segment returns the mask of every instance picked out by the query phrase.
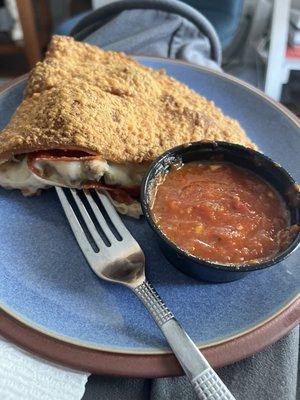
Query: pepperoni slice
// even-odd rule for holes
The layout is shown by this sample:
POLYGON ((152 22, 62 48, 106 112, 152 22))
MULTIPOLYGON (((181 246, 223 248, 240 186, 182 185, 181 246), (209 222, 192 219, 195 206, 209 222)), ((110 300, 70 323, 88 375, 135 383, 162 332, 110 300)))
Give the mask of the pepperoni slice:
POLYGON ((39 151, 31 153, 28 154, 27 158, 29 162, 39 161, 40 160, 63 161, 76 161, 80 160, 82 161, 91 160, 99 158, 99 156, 95 155, 91 155, 82 151, 70 150, 67 151, 63 150, 45 150, 43 151, 39 151))
MULTIPOLYGON (((90 189, 103 190, 108 191, 113 200, 117 201, 116 202, 128 205, 132 204, 136 200, 132 197, 138 197, 131 194, 129 194, 130 188, 123 189, 123 188, 105 184, 100 182, 94 182, 90 181, 82 184, 81 183, 81 188, 84 189, 90 189)), ((136 188, 135 191, 136 193, 136 188)))
POLYGON ((51 161, 62 161, 66 162, 77 161, 88 161, 93 160, 99 158, 99 156, 90 155, 87 153, 81 151, 77 151, 51 150, 44 150, 46 151, 41 151, 29 153, 27 157, 27 164, 29 169, 35 174, 41 177, 41 171, 34 166, 35 162, 38 161, 48 160, 51 161))

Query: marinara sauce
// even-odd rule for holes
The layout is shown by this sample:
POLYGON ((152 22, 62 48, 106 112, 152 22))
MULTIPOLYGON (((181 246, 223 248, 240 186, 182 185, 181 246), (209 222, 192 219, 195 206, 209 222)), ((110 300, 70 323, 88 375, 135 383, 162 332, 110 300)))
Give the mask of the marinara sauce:
POLYGON ((224 264, 244 264, 257 262, 271 257, 280 251, 282 247, 282 234, 289 225, 289 213, 283 201, 277 191, 253 173, 229 163, 222 162, 206 163, 193 162, 178 166, 172 166, 170 171, 157 179, 153 193, 152 206, 153 219, 165 235, 173 242, 182 249, 197 257, 224 264))

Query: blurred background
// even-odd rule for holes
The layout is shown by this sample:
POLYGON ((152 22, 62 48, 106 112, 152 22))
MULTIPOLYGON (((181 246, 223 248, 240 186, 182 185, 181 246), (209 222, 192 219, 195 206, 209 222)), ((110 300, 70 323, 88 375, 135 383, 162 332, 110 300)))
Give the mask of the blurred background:
MULTIPOLYGON (((181 0, 198 10, 212 23, 220 38, 223 52, 223 59, 222 66, 223 70, 248 82, 263 90, 274 99, 282 102, 295 113, 300 115, 300 0, 181 0)), ((68 35, 77 22, 92 11, 115 0, 0 0, 0 86, 5 84, 11 79, 27 72, 33 67, 38 60, 42 59, 48 43, 53 34, 59 34, 68 35)))

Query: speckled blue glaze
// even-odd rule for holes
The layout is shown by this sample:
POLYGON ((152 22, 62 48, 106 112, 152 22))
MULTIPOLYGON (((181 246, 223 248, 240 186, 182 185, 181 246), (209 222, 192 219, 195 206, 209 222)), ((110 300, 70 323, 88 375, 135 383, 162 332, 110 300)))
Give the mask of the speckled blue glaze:
MULTIPOLYGON (((0 190, 0 305, 28 323, 62 338, 108 350, 138 352, 156 351, 166 349, 166 343, 143 307, 128 289, 99 280, 88 266, 72 234, 54 191, 44 192, 40 197, 24 198, 16 191, 0 190)), ((296 296, 300 286, 299 249, 285 261, 269 269, 255 272, 238 281, 225 284, 202 283, 186 276, 168 263, 161 253, 150 229, 142 218, 139 222, 124 217, 125 222, 144 250, 147 258, 147 276, 198 345, 211 344, 242 332, 258 324, 278 312, 296 296)), ((148 59, 143 59, 145 64, 155 68, 165 68, 168 73, 214 101, 226 114, 238 119, 249 135, 265 153, 284 166, 296 180, 300 182, 300 135, 295 123, 265 99, 243 87, 220 76, 194 68, 174 63, 148 59)), ((0 128, 4 127, 21 99, 24 81, 0 95, 0 128)))

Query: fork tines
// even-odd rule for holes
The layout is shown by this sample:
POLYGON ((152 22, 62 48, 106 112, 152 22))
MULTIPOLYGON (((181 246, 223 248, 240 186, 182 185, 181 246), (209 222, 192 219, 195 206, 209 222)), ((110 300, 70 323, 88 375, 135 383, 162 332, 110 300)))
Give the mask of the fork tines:
POLYGON ((56 190, 67 217, 70 223, 77 240, 83 241, 87 249, 90 245, 97 253, 104 247, 110 247, 113 243, 122 241, 124 237, 128 232, 112 204, 105 194, 97 191, 70 189, 64 189, 56 186, 56 190))

